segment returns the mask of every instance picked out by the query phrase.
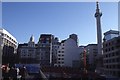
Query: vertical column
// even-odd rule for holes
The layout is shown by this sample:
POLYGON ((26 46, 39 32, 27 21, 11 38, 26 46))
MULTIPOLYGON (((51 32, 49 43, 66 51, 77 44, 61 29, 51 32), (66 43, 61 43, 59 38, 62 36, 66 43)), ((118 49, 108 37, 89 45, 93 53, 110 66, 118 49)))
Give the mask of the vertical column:
POLYGON ((100 54, 101 56, 102 52, 102 35, 101 24, 101 20, 100 19, 102 15, 102 13, 100 13, 99 9, 99 5, 97 1, 96 4, 96 11, 95 15, 96 19, 97 31, 97 38, 98 50, 98 54, 100 54))

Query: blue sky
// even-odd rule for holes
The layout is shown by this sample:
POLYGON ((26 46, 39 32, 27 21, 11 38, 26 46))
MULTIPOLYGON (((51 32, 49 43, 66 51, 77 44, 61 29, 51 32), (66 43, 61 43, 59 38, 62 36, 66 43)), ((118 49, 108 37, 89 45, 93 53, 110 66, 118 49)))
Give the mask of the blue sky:
MULTIPOLYGON (((40 34, 45 33, 50 33, 54 35, 60 39, 61 40, 67 39, 69 35, 73 33, 77 34, 79 39, 79 45, 86 45, 92 43, 97 43, 97 41, 96 36, 97 38, 96 31, 96 23, 94 15, 96 8, 96 3, 94 2, 3 2, 2 5, 2 27, 9 31, 18 41, 19 43, 23 43, 28 42, 31 35, 33 34, 35 38, 35 41, 37 44, 40 34)), ((100 4, 100 8, 103 14, 103 15, 101 18, 102 32, 108 31, 108 30, 112 29, 117 30, 118 28, 118 3, 116 2, 101 2, 100 4)))

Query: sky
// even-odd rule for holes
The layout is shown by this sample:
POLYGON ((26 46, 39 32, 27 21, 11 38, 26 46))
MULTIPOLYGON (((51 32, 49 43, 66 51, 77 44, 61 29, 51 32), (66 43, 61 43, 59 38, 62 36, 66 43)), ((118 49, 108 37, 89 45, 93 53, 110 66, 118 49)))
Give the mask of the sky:
MULTIPOLYGON (((70 34, 77 34, 79 39, 79 45, 84 45, 97 43, 96 20, 94 16, 96 8, 96 3, 94 2, 3 2, 2 5, 2 27, 4 28, 8 31, 16 38, 19 43, 26 43, 28 42, 31 35, 34 35, 35 39, 36 44, 37 43, 40 36, 40 34, 52 34, 60 39, 60 41, 68 38, 70 34)), ((101 22, 102 31, 103 33, 111 29, 116 30, 118 30, 118 3, 116 2, 100 2, 100 9, 102 13, 101 22)))

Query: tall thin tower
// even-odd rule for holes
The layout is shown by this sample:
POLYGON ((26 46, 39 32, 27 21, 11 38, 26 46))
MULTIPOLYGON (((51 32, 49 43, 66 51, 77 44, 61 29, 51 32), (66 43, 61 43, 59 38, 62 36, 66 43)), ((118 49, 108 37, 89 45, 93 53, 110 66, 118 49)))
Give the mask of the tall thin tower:
POLYGON ((97 31, 97 38, 98 50, 98 54, 102 54, 102 37, 101 24, 101 19, 100 21, 102 14, 100 11, 99 7, 99 3, 97 1, 96 3, 96 11, 95 15, 96 19, 97 31))

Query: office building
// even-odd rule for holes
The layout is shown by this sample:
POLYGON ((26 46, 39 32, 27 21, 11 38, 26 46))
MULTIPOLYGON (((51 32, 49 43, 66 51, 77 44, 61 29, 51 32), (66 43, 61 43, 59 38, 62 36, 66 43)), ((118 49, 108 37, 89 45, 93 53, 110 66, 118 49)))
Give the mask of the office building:
POLYGON ((0 28, 0 40, 1 38, 0 43, 0 47, 2 51, 2 64, 8 64, 6 63, 13 64, 15 63, 14 58, 15 60, 15 56, 17 49, 18 43, 15 37, 12 36, 14 35, 12 35, 6 30, 2 28, 0 28))
POLYGON ((38 42, 38 46, 40 50, 39 49, 40 53, 40 65, 43 66, 54 66, 54 65, 56 62, 56 56, 57 58, 56 54, 57 56, 55 48, 57 46, 58 48, 57 44, 60 45, 56 42, 58 41, 57 38, 55 40, 54 37, 52 34, 41 34, 38 42))
POLYGON ((86 54, 87 58, 86 63, 87 61, 86 65, 87 63, 87 68, 90 72, 91 71, 95 72, 97 61, 96 63, 97 54, 98 56, 98 51, 97 44, 89 44, 85 47, 86 51, 86 54))
POLYGON ((103 58, 103 74, 108 78, 120 78, 120 36, 118 37, 113 37, 113 38, 103 42, 103 53, 104 51, 103 58))
POLYGON ((77 38, 77 36, 73 37, 70 35, 68 39, 64 40, 62 40, 58 50, 58 66, 72 67, 79 67, 79 61, 80 63, 79 57, 79 53, 80 55, 79 50, 79 48, 77 44, 77 40, 76 42, 77 38))
POLYGON ((37 47, 34 41, 34 36, 32 35, 29 40, 28 43, 20 44, 18 45, 18 49, 19 63, 29 64, 32 63, 37 63, 38 62, 36 56, 37 56, 36 53, 36 47, 37 47))

